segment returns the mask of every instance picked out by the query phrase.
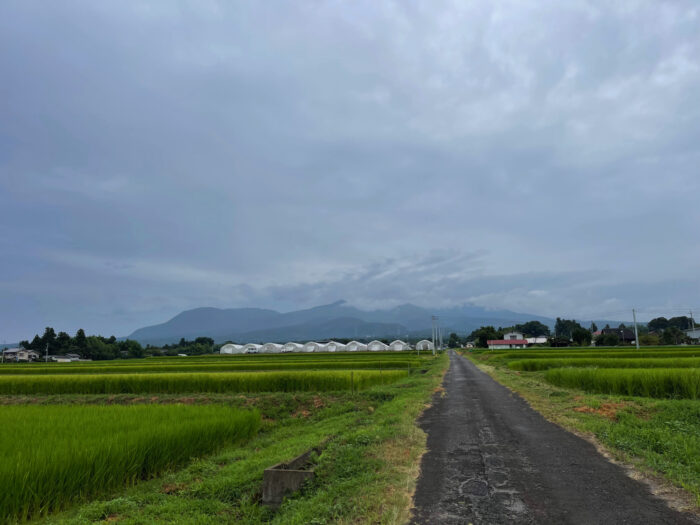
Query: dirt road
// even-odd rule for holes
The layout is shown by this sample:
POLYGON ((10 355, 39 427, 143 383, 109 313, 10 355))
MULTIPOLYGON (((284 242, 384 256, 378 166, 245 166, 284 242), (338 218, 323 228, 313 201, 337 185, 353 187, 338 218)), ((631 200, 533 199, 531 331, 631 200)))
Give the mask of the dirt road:
POLYGON ((626 476, 622 468, 607 461, 591 444, 551 423, 529 407, 521 398, 493 380, 465 358, 453 353, 444 384, 446 396, 436 395, 433 406, 421 417, 421 426, 428 435, 428 453, 423 457, 418 485, 414 500, 415 508, 412 523, 419 524, 569 524, 698 524, 694 517, 671 510, 661 500, 654 497, 645 485, 626 476))

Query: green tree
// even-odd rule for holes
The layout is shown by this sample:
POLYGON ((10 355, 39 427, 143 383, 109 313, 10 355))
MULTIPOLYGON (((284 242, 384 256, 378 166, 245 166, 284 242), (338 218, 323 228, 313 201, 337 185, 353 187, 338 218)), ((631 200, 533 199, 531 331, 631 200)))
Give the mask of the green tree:
POLYGON ((86 334, 82 328, 77 330, 75 337, 73 338, 72 345, 75 349, 78 354, 82 356, 82 352, 86 351, 87 345, 87 341, 86 334))
POLYGON ((620 338, 615 334, 602 334, 597 338, 595 342, 596 346, 616 346, 620 344, 620 338))
POLYGON ((457 348, 461 346, 461 342, 460 339, 457 334, 453 332, 454 333, 450 333, 448 340, 448 348, 457 348))
POLYGON ((660 338, 656 335, 652 335, 646 334, 648 335, 644 335, 640 336, 640 344, 644 346, 655 346, 660 344, 660 338))
POLYGON ((685 337, 682 331, 676 326, 669 325, 663 332, 661 340, 664 345, 676 345, 684 341, 685 337))
POLYGON ((41 343, 42 349, 45 349, 48 344, 50 349, 54 348, 55 341, 57 336, 53 328, 51 327, 46 327, 43 335, 41 338, 41 343))
POLYGON ((57 336, 51 353, 59 354, 63 354, 69 351, 72 341, 70 336, 66 332, 60 331, 57 336))
POLYGON ((525 337, 550 336, 550 330, 548 326, 538 321, 529 321, 522 324, 517 324, 514 328, 515 330, 523 333, 525 337))
POLYGON ((588 346, 591 344, 592 336, 591 332, 581 327, 574 329, 572 335, 572 340, 580 346, 588 346))
POLYGON ((599 330, 595 322, 591 322, 591 324, 589 330, 592 334, 593 333, 599 330))
POLYGON ((499 339, 503 337, 503 333, 498 331, 492 326, 483 326, 470 333, 469 340, 474 341, 476 346, 479 347, 484 348, 488 347, 487 341, 499 339))
POLYGON ((555 333, 557 337, 565 337, 571 339, 573 335, 574 330, 578 329, 582 329, 582 327, 579 323, 574 320, 570 320, 558 318, 557 317, 555 325, 555 333))

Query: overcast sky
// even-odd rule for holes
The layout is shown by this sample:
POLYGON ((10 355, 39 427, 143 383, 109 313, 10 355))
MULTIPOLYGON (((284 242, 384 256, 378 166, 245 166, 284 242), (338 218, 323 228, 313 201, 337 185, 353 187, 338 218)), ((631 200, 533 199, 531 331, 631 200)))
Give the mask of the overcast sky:
POLYGON ((395 2, 361 1, 91 2, 6 0, 0 3, 0 342, 28 338, 48 324, 60 330, 122 335, 196 306, 257 306, 288 310, 344 299, 358 307, 387 307, 406 302, 440 306, 468 303, 552 316, 627 318, 629 308, 674 315, 700 303, 700 11, 697 1, 455 1, 395 2))

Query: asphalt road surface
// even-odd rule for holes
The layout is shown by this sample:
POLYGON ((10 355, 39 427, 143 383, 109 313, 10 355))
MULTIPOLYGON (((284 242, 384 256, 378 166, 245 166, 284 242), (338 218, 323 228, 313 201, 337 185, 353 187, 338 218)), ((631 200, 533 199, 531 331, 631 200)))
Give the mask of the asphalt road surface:
POLYGON ((444 382, 446 397, 436 393, 433 406, 420 419, 421 426, 428 435, 428 451, 422 459, 421 472, 414 500, 413 524, 635 524, 698 524, 696 517, 672 510, 661 500, 652 495, 647 486, 628 477, 620 467, 609 462, 588 442, 547 421, 519 397, 489 377, 468 360, 451 351, 451 363, 444 382))

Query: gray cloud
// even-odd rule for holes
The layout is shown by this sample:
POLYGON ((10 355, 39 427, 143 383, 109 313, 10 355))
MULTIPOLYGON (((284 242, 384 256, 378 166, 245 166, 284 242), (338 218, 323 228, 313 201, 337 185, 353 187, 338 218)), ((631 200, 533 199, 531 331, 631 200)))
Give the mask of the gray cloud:
POLYGON ((700 11, 694 2, 581 2, 354 2, 350 4, 307 2, 200 2, 195 4, 66 2, 50 5, 6 1, 0 8, 0 203, 0 270, 0 340, 22 338, 50 323, 60 329, 123 333, 201 304, 293 308, 342 297, 359 306, 411 303, 443 305, 467 302, 551 315, 592 316, 631 307, 676 307, 697 304, 698 293, 700 158, 700 11))

